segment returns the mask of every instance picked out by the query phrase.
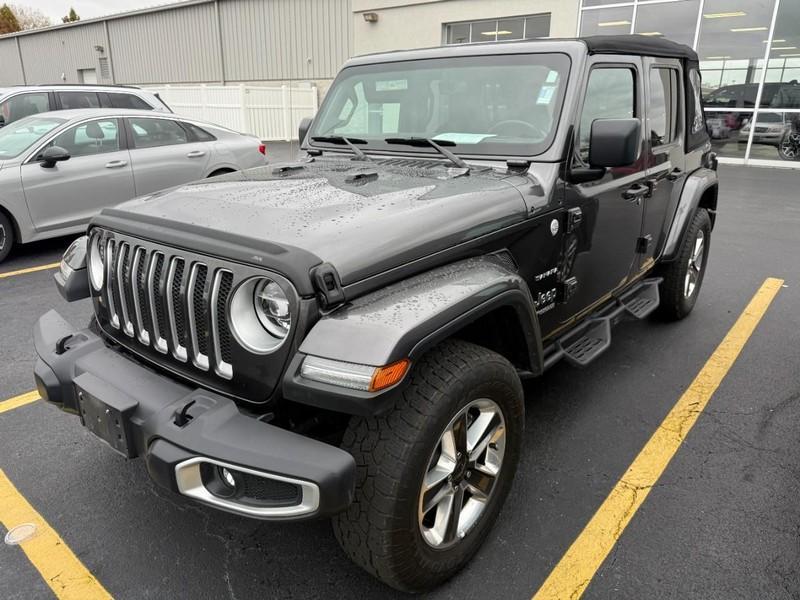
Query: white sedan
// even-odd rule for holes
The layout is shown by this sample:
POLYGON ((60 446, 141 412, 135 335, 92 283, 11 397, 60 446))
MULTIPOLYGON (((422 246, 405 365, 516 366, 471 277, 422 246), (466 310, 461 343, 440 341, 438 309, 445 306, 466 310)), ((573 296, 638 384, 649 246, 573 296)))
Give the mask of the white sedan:
POLYGON ((200 179, 267 164, 265 147, 259 139, 210 124, 169 114, 119 109, 89 109, 42 113, 19 120, 0 129, 0 263, 6 258, 15 242, 22 243, 81 232, 89 221, 100 209, 140 196, 200 179))

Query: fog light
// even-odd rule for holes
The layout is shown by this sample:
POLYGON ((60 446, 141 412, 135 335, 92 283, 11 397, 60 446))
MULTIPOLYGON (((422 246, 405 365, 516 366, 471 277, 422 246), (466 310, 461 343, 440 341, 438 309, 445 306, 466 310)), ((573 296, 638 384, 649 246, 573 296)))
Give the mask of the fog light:
POLYGON ((234 489, 236 488, 236 481, 232 473, 227 468, 221 467, 220 470, 221 480, 231 488, 234 489))

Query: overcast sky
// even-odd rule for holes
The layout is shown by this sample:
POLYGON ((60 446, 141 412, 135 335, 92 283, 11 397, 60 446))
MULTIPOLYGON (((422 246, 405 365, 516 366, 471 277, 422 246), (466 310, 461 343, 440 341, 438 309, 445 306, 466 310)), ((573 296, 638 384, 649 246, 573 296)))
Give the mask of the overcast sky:
POLYGON ((14 0, 10 3, 29 6, 42 12, 53 20, 54 24, 61 23, 61 17, 68 13, 70 6, 74 7, 79 16, 83 19, 87 19, 115 13, 128 11, 155 5, 171 3, 166 0, 162 1, 156 0, 14 0))

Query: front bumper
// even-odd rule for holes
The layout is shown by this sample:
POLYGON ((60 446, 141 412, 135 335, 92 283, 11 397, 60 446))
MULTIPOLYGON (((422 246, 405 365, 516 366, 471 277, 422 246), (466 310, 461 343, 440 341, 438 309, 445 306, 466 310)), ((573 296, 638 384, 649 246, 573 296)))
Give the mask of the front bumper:
POLYGON ((35 327, 34 338, 38 359, 34 371, 37 387, 42 398, 81 418, 81 422, 119 452, 131 458, 142 456, 153 480, 162 486, 223 510, 262 519, 293 520, 330 515, 344 510, 352 501, 355 482, 355 462, 351 455, 338 448, 266 423, 242 413, 233 401, 216 393, 189 387, 150 369, 110 347, 91 329, 77 331, 53 310, 39 319, 35 327), (234 473, 244 489, 258 489, 258 497, 221 495, 207 474, 225 468, 234 473))

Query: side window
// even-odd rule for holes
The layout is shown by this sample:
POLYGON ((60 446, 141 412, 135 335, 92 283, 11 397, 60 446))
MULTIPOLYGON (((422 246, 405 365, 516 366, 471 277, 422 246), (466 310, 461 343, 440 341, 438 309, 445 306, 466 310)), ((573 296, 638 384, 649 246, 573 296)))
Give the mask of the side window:
POLYGON ((649 138, 653 147, 671 143, 677 136, 677 124, 679 111, 678 98, 678 85, 677 70, 669 68, 651 68, 649 76, 650 99, 647 109, 647 118, 649 138))
POLYGON ((195 141, 202 142, 206 142, 215 141, 217 138, 205 130, 195 125, 190 123, 182 122, 183 127, 189 130, 191 134, 195 141))
POLYGON ((73 109, 96 108, 100 107, 100 105, 97 93, 92 91, 63 91, 57 92, 63 110, 64 109, 73 109))
POLYGON ((133 133, 134 148, 150 148, 180 144, 184 144, 188 142, 188 133, 177 122, 166 119, 136 118, 129 118, 129 122, 133 133))
POLYGON ((696 134, 702 131, 705 127, 701 89, 701 78, 698 69, 691 69, 689 76, 689 80, 692 88, 693 106, 693 116, 691 128, 691 133, 696 134))
POLYGON ((18 94, 1 103, 0 104, 0 116, 5 124, 36 114, 50 110, 48 92, 32 93, 18 94))
POLYGON ((584 161, 588 160, 591 128, 592 122, 597 119, 614 118, 633 118, 635 114, 635 83, 634 72, 631 68, 617 67, 603 67, 594 69, 590 72, 579 129, 579 148, 580 156, 584 161))
POLYGON ((137 96, 129 93, 119 93, 109 92, 108 95, 110 99, 111 103, 114 108, 126 109, 151 110, 154 108, 137 96))
POLYGON ((114 119, 104 119, 84 123, 71 128, 57 136, 48 146, 61 146, 68 151, 72 158, 102 154, 120 150, 118 121, 114 119))

